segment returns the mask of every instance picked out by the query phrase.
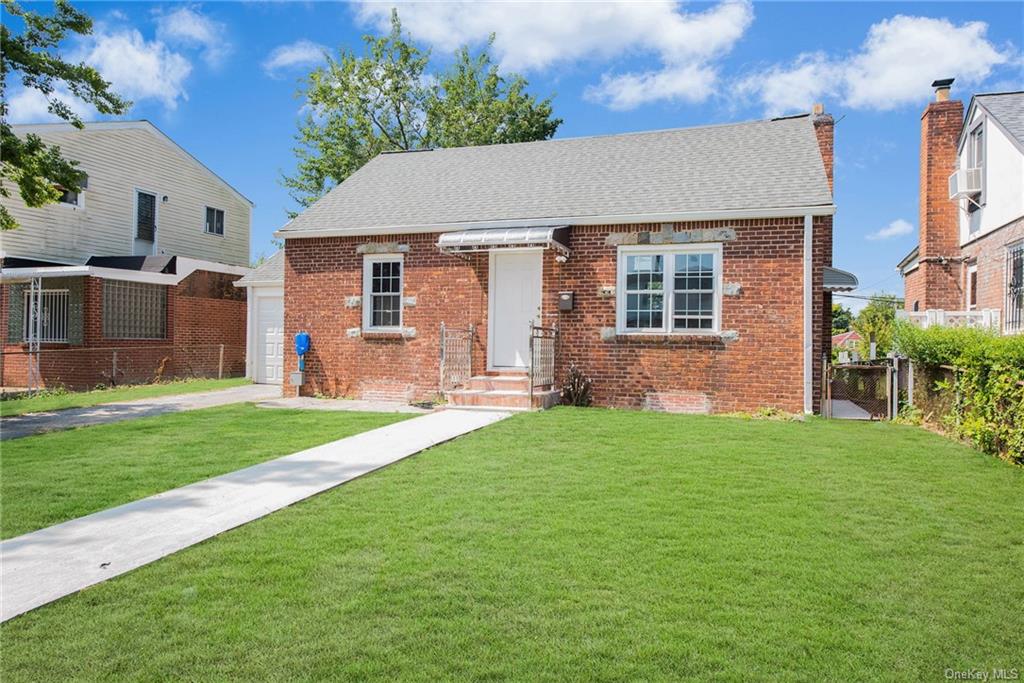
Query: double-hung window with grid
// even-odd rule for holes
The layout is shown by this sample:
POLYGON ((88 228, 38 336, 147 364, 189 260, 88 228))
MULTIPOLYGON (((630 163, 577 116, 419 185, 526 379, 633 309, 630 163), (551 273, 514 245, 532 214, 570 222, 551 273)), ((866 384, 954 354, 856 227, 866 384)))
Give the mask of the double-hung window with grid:
POLYGON ((396 330, 402 328, 403 257, 399 255, 374 255, 365 257, 363 274, 364 288, 363 306, 364 310, 363 328, 369 330, 396 330))
POLYGON ((620 333, 705 334, 719 332, 721 282, 721 246, 717 244, 656 247, 624 247, 619 251, 618 273, 618 303, 617 328, 620 333))

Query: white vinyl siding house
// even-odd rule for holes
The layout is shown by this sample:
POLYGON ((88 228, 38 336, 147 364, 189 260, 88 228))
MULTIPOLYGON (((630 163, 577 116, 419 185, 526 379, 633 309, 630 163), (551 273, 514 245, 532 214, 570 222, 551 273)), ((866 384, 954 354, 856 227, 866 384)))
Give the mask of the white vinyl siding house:
POLYGON ((972 197, 960 199, 960 240, 962 245, 982 237, 1024 215, 1024 145, 1005 128, 997 117, 992 115, 976 101, 969 110, 958 152, 958 166, 962 169, 977 168, 981 170, 982 190, 972 197))
POLYGON ((78 264, 93 256, 150 255, 176 255, 237 266, 248 266, 251 203, 234 189, 147 121, 86 124, 84 131, 62 124, 15 125, 15 134, 37 133, 46 143, 59 145, 65 157, 76 160, 88 177, 88 186, 71 201, 29 209, 15 192, 3 201, 21 227, 2 236, 2 255, 78 264), (138 239, 139 197, 141 193, 153 198, 154 240, 138 239), (215 221, 213 232, 207 229, 207 208, 219 210, 219 227, 215 221))

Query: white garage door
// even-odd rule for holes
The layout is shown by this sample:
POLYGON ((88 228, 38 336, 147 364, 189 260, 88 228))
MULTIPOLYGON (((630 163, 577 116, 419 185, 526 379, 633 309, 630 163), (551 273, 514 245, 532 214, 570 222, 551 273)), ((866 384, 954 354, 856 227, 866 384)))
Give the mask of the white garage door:
POLYGON ((254 360, 254 374, 256 383, 282 384, 283 378, 284 331, 283 322, 283 297, 257 297, 255 333, 256 337, 256 354, 254 360))

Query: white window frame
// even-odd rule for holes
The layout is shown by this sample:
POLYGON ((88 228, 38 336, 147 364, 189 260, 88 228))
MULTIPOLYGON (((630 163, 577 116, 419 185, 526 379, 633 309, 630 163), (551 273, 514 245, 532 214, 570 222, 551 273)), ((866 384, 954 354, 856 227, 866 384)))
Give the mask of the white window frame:
POLYGON ((697 336, 713 336, 721 334, 722 295, 723 283, 722 261, 723 247, 722 243, 694 243, 685 245, 657 245, 619 246, 617 256, 616 297, 616 330, 618 335, 697 336), (713 303, 713 320, 711 329, 694 329, 676 330, 672 329, 674 314, 674 255, 691 253, 711 253, 713 257, 714 288, 713 303), (662 329, 626 329, 626 265, 627 257, 637 255, 663 255, 663 276, 664 292, 662 329))
MULTIPOLYGON (((978 168, 981 172, 981 189, 977 196, 977 205, 974 205, 970 199, 965 200, 967 204, 968 213, 973 214, 986 205, 987 174, 987 151, 988 133, 984 116, 969 132, 966 146, 967 158, 967 168, 978 168), (981 144, 979 149, 976 143, 980 134, 981 144)), ((980 225, 975 221, 970 224, 970 232, 976 232, 980 225)))
POLYGON ((978 292, 978 266, 976 262, 968 265, 966 276, 965 299, 965 310, 972 311, 978 308, 977 302, 978 292), (973 285, 975 303, 971 304, 972 284, 972 275, 974 276, 973 285))
MULTIPOLYGON (((64 337, 48 337, 45 329, 38 341, 42 343, 68 343, 69 339, 70 305, 70 289, 53 288, 40 290, 40 299, 45 299, 49 296, 52 305, 52 298, 59 295, 63 300, 62 306, 64 320, 63 325, 64 337)), ((29 326, 31 321, 30 306, 31 291, 27 288, 23 294, 23 322, 22 327, 23 341, 27 342, 29 338, 29 326)))
POLYGON ((205 206, 203 214, 203 230, 204 234, 222 238, 225 236, 227 223, 227 214, 226 210, 211 206, 205 206), (218 211, 223 214, 223 233, 217 233, 209 230, 207 226, 207 213, 209 210, 218 211))
POLYGON ((363 330, 374 332, 401 332, 404 324, 404 291, 405 275, 404 254, 396 253, 394 254, 380 254, 364 255, 363 270, 363 295, 362 299, 363 309, 363 330), (385 262, 398 262, 401 266, 400 270, 398 295, 399 301, 399 322, 397 326, 372 326, 372 310, 372 267, 374 263, 383 263, 385 262))

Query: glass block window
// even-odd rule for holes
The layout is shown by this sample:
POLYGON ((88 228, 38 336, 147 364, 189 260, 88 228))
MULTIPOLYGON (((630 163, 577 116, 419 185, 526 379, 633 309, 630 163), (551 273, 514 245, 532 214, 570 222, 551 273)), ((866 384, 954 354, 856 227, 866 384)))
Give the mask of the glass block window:
POLYGON ((402 327, 402 311, 403 261, 399 256, 367 256, 364 265, 364 327, 371 329, 393 329, 402 327))
POLYGON ((224 235, 224 210, 206 207, 205 230, 206 233, 222 236, 224 235))
POLYGON ((618 330, 623 333, 638 332, 661 333, 705 333, 718 331, 721 246, 715 243, 690 246, 645 247, 633 250, 627 247, 620 251, 617 307, 618 330))
POLYGON ((103 336, 112 339, 166 339, 167 288, 163 285, 113 280, 104 280, 103 293, 103 336))
MULTIPOLYGON (((45 289, 40 292, 37 305, 39 323, 38 330, 38 340, 42 343, 64 343, 68 341, 68 317, 70 301, 69 290, 65 289, 45 289)), ((27 288, 24 293, 23 326, 23 339, 28 340, 34 331, 32 328, 33 324, 31 293, 27 288)))
POLYGON ((674 284, 673 330, 708 329, 713 329, 714 317, 715 280, 714 275, 714 253, 675 254, 674 284))
POLYGON ((660 255, 645 254, 626 256, 625 279, 626 308, 625 315, 625 327, 630 330, 663 329, 664 295, 664 256, 660 255))

